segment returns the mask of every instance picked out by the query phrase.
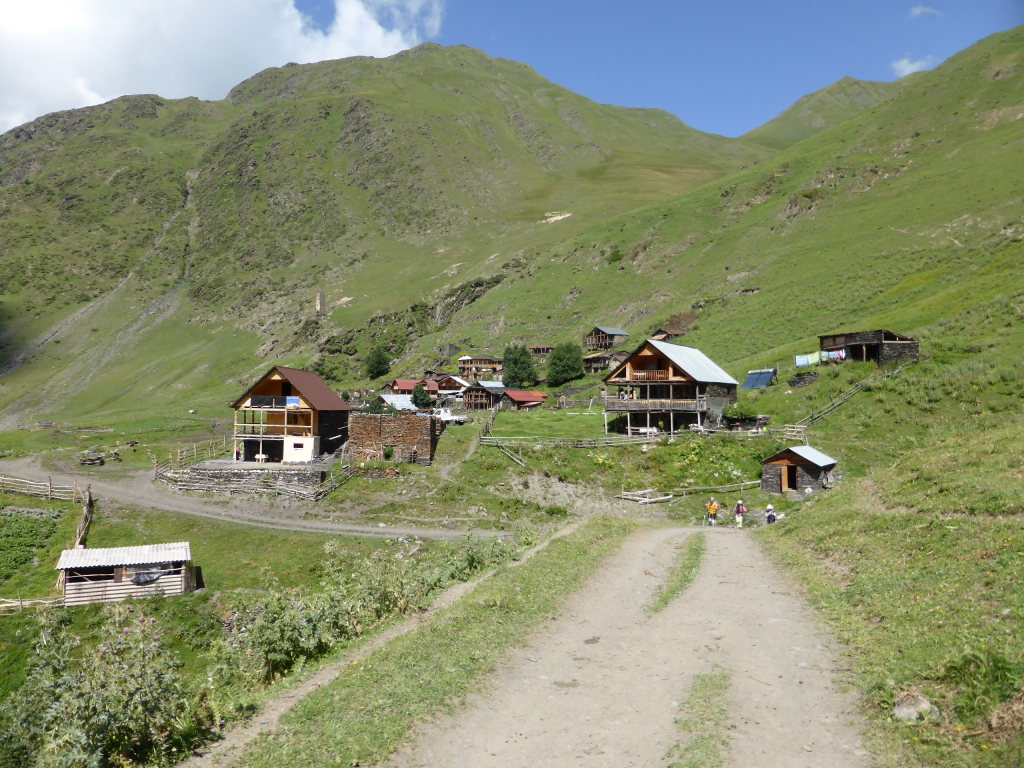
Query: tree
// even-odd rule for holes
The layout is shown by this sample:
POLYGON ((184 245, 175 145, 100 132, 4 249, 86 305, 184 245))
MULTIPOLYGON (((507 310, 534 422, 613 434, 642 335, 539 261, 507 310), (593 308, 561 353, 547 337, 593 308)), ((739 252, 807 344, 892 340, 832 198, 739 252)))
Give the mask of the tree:
POLYGON ((584 374, 582 349, 579 345, 571 342, 566 342, 555 347, 549 359, 547 384, 552 387, 556 387, 573 380, 582 378, 584 374))
POLYGON ((418 383, 414 388, 411 395, 412 403, 419 409, 429 408, 432 404, 432 399, 422 383, 418 383))
POLYGON ((368 378, 372 379, 381 377, 387 374, 390 370, 390 361, 382 346, 379 345, 374 347, 366 359, 365 364, 365 373, 368 378))
POLYGON ((503 363, 503 384, 509 388, 519 388, 536 384, 538 378, 531 354, 525 346, 509 346, 504 350, 503 363))

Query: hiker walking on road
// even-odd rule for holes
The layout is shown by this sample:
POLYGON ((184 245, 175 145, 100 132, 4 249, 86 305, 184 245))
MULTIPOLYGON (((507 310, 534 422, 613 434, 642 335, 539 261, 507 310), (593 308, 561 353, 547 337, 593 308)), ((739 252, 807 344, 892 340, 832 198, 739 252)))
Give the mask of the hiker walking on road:
POLYGON ((743 524, 744 516, 747 510, 742 500, 738 500, 734 510, 737 528, 742 528, 743 524))
POLYGON ((716 499, 712 496, 706 506, 708 518, 710 525, 715 526, 717 525, 717 516, 720 506, 716 499))

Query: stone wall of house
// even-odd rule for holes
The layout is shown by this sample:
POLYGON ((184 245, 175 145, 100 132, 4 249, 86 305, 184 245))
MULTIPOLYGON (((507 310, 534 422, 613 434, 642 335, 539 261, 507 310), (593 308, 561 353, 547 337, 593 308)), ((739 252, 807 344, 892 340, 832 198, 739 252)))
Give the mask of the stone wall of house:
POLYGON ((881 344, 879 355, 879 366, 885 366, 891 364, 907 361, 918 361, 919 357, 919 345, 917 341, 911 342, 885 342, 881 344))
POLYGON ((779 465, 763 465, 762 470, 761 484, 760 486, 762 491, 769 494, 781 495, 782 491, 782 472, 783 468, 779 465))
MULTIPOLYGON (((832 470, 826 471, 812 464, 797 465, 797 487, 791 490, 803 493, 806 488, 810 487, 813 494, 824 489, 826 481, 831 474, 832 470)), ((763 465, 760 489, 766 493, 778 495, 782 493, 782 474, 785 469, 785 465, 763 465)))
POLYGON ((384 460, 385 448, 391 447, 393 458, 406 460, 413 455, 418 459, 432 460, 437 440, 444 428, 444 422, 440 422, 430 415, 407 412, 392 414, 371 414, 353 413, 349 420, 349 452, 352 461, 384 460))
POLYGON ((713 383, 709 383, 705 385, 706 387, 706 395, 710 402, 711 398, 723 399, 728 403, 733 403, 737 401, 737 386, 732 384, 713 383))

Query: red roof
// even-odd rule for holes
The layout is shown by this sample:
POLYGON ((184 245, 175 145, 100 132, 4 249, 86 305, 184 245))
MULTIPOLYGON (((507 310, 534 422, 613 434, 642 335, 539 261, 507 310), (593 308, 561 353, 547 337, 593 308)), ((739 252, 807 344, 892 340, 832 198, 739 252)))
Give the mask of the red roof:
POLYGON ((393 383, 393 388, 397 390, 407 390, 411 392, 417 384, 423 383, 421 380, 403 379, 396 379, 393 383))
POLYGON ((315 409, 319 411, 349 411, 353 409, 314 372, 278 366, 273 367, 231 405, 235 407, 249 396, 250 392, 276 371, 315 409))
POLYGON ((507 396, 516 403, 542 402, 548 397, 547 393, 535 391, 506 390, 503 394, 507 396))

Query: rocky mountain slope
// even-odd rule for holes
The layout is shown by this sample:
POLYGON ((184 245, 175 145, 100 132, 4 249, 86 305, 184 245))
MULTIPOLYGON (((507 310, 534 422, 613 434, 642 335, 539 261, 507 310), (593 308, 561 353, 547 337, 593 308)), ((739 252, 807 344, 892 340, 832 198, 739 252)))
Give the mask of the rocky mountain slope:
POLYGON ((698 314, 691 339, 737 367, 784 358, 816 335, 843 326, 891 326, 912 334, 963 308, 1018 290, 1021 186, 1021 29, 985 40, 941 66, 891 87, 840 81, 741 141, 701 134, 662 112, 600 106, 541 79, 530 68, 467 49, 427 45, 384 60, 360 58, 267 70, 236 87, 223 103, 133 95, 98 107, 47 116, 0 136, 0 272, 3 280, 0 400, 6 424, 61 415, 97 419, 160 412, 172 404, 221 402, 268 363, 314 364, 344 386, 361 383, 361 359, 374 342, 387 345, 401 373, 448 362, 449 346, 499 354, 505 343, 572 340, 597 322, 623 326, 638 336, 679 311, 698 314), (330 312, 317 317, 312 300, 324 289, 330 312))

